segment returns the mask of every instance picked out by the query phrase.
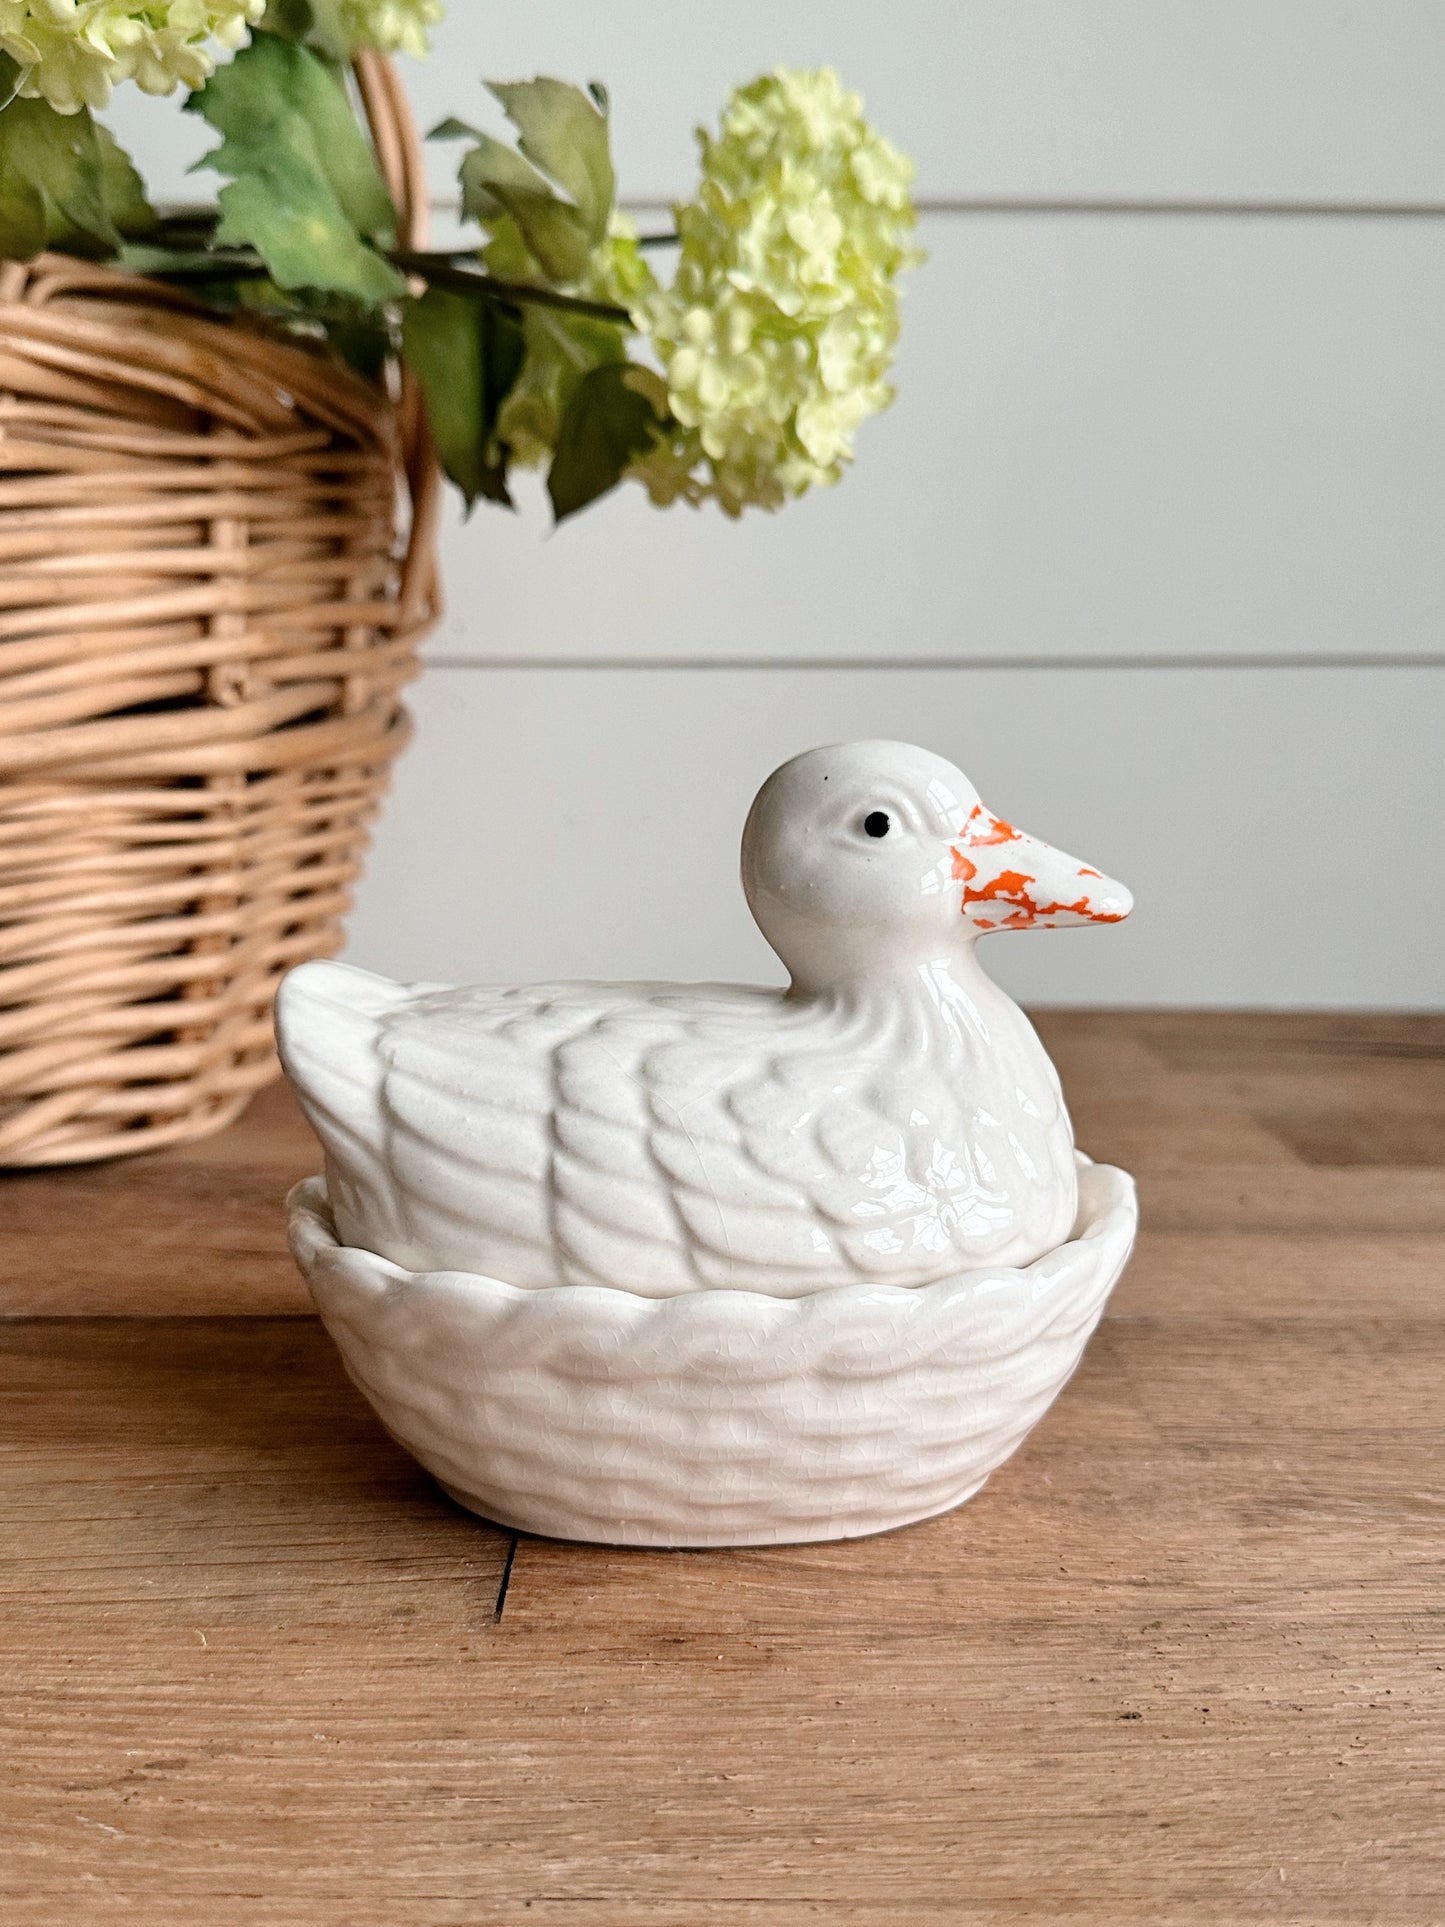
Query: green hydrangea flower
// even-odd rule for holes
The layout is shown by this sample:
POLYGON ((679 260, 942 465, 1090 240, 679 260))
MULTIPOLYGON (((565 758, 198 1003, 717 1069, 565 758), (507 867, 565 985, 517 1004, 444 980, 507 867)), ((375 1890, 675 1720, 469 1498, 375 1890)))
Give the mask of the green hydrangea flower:
POLYGON ((0 0, 0 47, 20 65, 19 93, 44 100, 64 115, 107 106, 115 82, 132 78, 146 93, 169 94, 178 84, 192 89, 202 86, 216 64, 208 42, 235 49, 265 12, 265 0, 151 0, 151 4, 126 4, 124 0, 0 0))
POLYGON ((649 335, 664 368, 677 435, 633 468, 657 502, 712 496, 733 516, 750 504, 772 509, 814 485, 838 481, 862 420, 890 404, 894 391, 886 379, 900 328, 896 275, 922 258, 906 238, 916 219, 909 193, 913 164, 863 120, 863 103, 830 68, 810 73, 779 69, 731 95, 716 139, 699 129, 703 176, 696 200, 674 209, 682 253, 672 288, 647 293, 633 303, 634 322, 649 335))
POLYGON ((341 0, 341 20, 350 46, 376 49, 384 53, 403 52, 423 59, 429 51, 428 29, 441 21, 445 10, 440 0, 341 0))

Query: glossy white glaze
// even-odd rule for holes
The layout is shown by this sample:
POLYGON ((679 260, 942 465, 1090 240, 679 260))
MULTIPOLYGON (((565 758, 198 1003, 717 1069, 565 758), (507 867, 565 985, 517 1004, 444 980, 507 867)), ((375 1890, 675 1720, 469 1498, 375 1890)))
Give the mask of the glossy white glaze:
POLYGON ((791 973, 787 993, 731 986, 561 985, 506 989, 399 986, 338 964, 307 963, 284 981, 276 1011, 283 1062, 326 1149, 328 1189, 340 1239, 415 1272, 459 1269, 530 1289, 596 1284, 656 1298, 733 1288, 787 1299, 866 1281, 919 1287, 975 1265, 1027 1265, 1067 1239, 1077 1202, 1072 1133, 1052 1068, 1026 1018, 978 967, 974 943, 989 930, 1120 920, 1131 904, 1124 888, 992 816, 954 766, 910 744, 867 742, 812 751, 783 766, 758 793, 743 838, 743 883, 759 925, 791 973))
POLYGON ((640 1546, 761 1545, 857 1536, 928 1518, 967 1499, 1024 1438, 1073 1370, 1130 1250, 1137 1216, 1132 1182, 1124 1173, 1080 1159, 1078 1220, 1072 1238, 1024 1269, 991 1266, 963 1271, 919 1289, 854 1284, 788 1300, 751 1291, 715 1291, 657 1300, 597 1286, 528 1289, 455 1271, 417 1274, 339 1242, 321 1180, 301 1184, 290 1199, 292 1248, 349 1372, 389 1430, 461 1503, 505 1525, 557 1537, 640 1546))

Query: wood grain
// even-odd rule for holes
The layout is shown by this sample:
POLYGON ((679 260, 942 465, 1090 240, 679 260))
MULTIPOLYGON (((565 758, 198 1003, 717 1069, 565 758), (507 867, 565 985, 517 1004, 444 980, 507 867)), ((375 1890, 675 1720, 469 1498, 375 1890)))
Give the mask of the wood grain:
POLYGON ((1137 1255, 1075 1380, 1028 1444, 965 1509, 907 1532, 842 1546, 691 1554, 619 1553, 513 1538, 454 1509, 376 1426, 290 1281, 276 1214, 287 1182, 314 1166, 315 1149, 283 1099, 269 1094, 226 1136, 127 1164, 13 1178, 0 1192, 9 1321, 0 1326, 0 1916, 19 1927, 108 1922, 345 1927, 511 1922, 802 1927, 804 1923, 1384 1923, 1415 1927, 1445 1917, 1445 1409, 1445 1186, 1429 1155, 1445 1095, 1439 1020, 1050 1013, 1041 1022, 1093 1151, 1135 1158, 1146 1224, 1137 1255))
POLYGON ((287 1255, 283 1204, 292 1182, 321 1168, 321 1152, 284 1086, 271 1086, 258 1094, 240 1125, 217 1136, 149 1156, 141 1165, 122 1160, 59 1171, 0 1172, 0 1214, 5 1260, 0 1281, 0 1314, 12 1316, 78 1315, 164 1317, 180 1315, 310 1313, 310 1300, 287 1255))

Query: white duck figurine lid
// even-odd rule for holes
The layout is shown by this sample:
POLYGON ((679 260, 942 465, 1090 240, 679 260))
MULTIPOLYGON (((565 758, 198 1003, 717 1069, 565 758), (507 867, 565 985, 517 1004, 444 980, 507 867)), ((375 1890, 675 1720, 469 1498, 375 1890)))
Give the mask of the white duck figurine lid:
POLYGON ((308 962, 286 977, 276 1003, 281 1059, 326 1150, 328 1195, 339 1239, 410 1270, 475 1272, 521 1287, 600 1285, 658 1298, 722 1288, 793 1297, 863 1281, 917 1287, 977 1265, 1025 1266, 1070 1238, 1078 1201, 1072 1132, 1053 1068, 1028 1020, 975 961, 976 938, 991 931, 1120 921, 1132 907, 1125 888, 991 814, 964 775, 942 758, 902 742, 866 741, 812 750, 783 765, 760 789, 743 831, 742 878, 752 914, 792 977, 787 990, 715 985, 559 983, 515 988, 402 986, 340 963, 308 962))

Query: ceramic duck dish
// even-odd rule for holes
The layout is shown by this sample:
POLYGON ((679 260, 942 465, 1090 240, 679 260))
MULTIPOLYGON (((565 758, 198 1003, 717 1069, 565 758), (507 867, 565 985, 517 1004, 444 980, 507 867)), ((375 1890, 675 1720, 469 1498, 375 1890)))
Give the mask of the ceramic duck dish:
POLYGON ((1121 921, 1132 905, 1124 888, 994 816, 955 767, 905 743, 866 742, 812 751, 782 766, 758 793, 743 835, 743 882, 752 911, 792 978, 786 992, 729 986, 557 984, 513 989, 400 986, 339 964, 307 963, 287 977, 276 1004, 281 1057, 326 1151, 327 1174, 293 1196, 293 1246, 351 1371, 390 1427, 465 1505, 529 1530, 639 1544, 761 1543, 877 1530, 956 1505, 1011 1451, 1072 1369, 1133 1241, 1130 1181, 1078 1158, 1054 1070, 1026 1018, 978 967, 974 945, 988 931, 1121 921))

